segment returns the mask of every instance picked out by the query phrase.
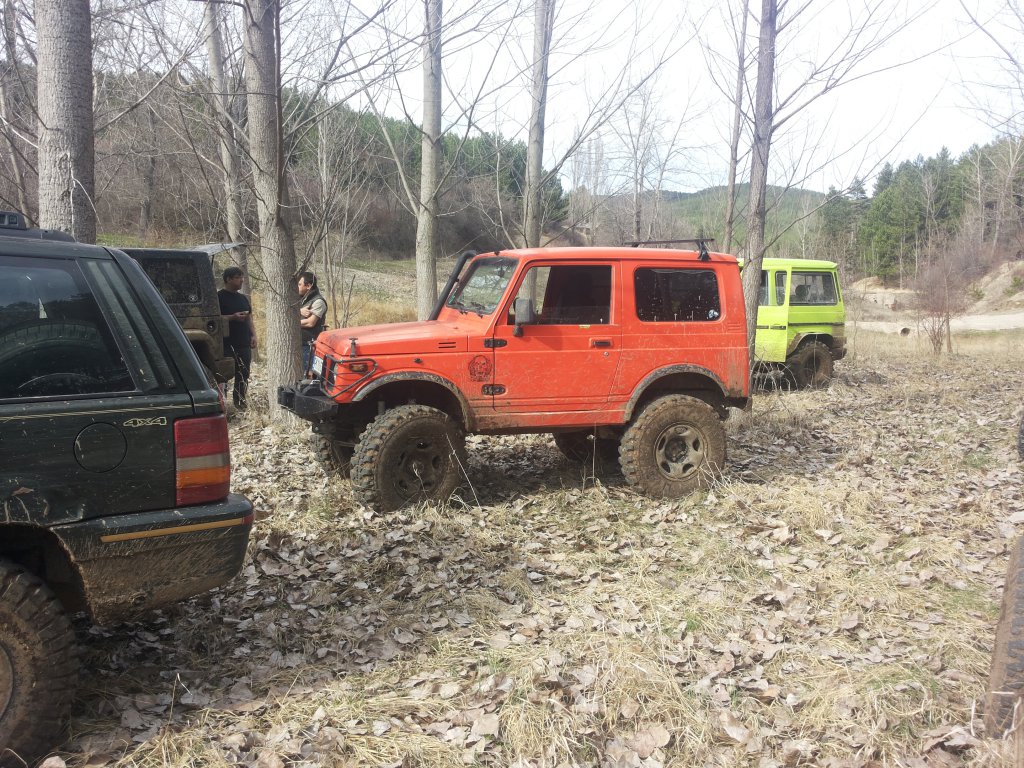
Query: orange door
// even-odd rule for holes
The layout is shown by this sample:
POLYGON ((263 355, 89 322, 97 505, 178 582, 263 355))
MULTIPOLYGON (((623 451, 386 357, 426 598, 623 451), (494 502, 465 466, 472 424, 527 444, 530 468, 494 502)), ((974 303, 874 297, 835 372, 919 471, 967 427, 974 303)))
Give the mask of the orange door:
POLYGON ((584 411, 599 411, 605 408, 620 355, 621 329, 616 320, 617 304, 612 295, 613 273, 617 265, 596 263, 546 265, 540 262, 525 272, 514 297, 534 301, 535 322, 520 325, 521 335, 517 335, 512 302, 494 329, 494 408, 503 413, 553 414, 584 411))

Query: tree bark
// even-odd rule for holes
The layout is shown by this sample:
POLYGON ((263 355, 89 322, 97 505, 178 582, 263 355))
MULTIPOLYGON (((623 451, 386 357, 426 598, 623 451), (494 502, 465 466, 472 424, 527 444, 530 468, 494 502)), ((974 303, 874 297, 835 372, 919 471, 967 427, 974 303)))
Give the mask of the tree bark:
POLYGON ((287 181, 283 150, 280 93, 278 4, 275 0, 247 0, 245 7, 245 69, 246 73, 250 154, 252 161, 260 235, 260 256, 268 284, 266 295, 266 355, 268 391, 271 418, 276 421, 287 421, 286 412, 276 404, 277 386, 294 383, 300 375, 300 334, 297 309, 298 299, 295 283, 296 263, 293 238, 287 221, 287 181))
POLYGON ((68 231, 80 242, 94 243, 96 239, 96 214, 93 206, 94 186, 94 161, 92 52, 90 7, 88 0, 41 0, 35 4, 38 69, 39 215, 41 227, 68 231))
MULTIPOLYGON (((245 242, 244 216, 242 203, 238 143, 230 113, 230 88, 224 69, 223 43, 216 2, 207 2, 204 9, 204 23, 211 78, 212 96, 217 115, 219 152, 221 161, 225 199, 225 223, 227 239, 232 242, 245 242)), ((246 247, 238 248, 239 264, 248 283, 249 277, 246 247)))
POLYGON ((17 75, 16 22, 17 9, 13 0, 5 0, 3 26, 6 60, 0 72, 0 115, 4 128, 4 136, 8 149, 19 209, 31 223, 35 223, 35 216, 29 208, 29 200, 25 180, 25 163, 21 148, 17 144, 18 138, 15 130, 16 116, 11 94, 7 84, 14 81, 17 75))
POLYGON ((533 248, 540 247, 543 227, 543 157, 548 79, 548 69, 556 0, 535 0, 535 16, 532 93, 532 104, 529 127, 524 203, 524 246, 533 248))
POLYGON ((769 155, 774 126, 773 92, 777 29, 777 14, 778 0, 762 0, 755 97, 747 241, 743 281, 747 315, 749 358, 751 372, 754 366, 754 351, 761 266, 764 254, 768 169, 769 155))
POLYGON ((425 18, 425 31, 423 43, 423 91, 424 97, 421 145, 421 170, 419 203, 417 210, 416 258, 417 314, 420 320, 426 319, 431 313, 437 298, 437 263, 440 247, 439 224, 439 189, 441 170, 442 137, 441 133, 442 47, 442 0, 424 0, 425 18))
POLYGON ((749 0, 743 0, 741 26, 736 40, 737 46, 737 74, 734 95, 734 107, 733 122, 730 139, 730 148, 724 233, 724 252, 729 253, 732 248, 736 198, 736 182, 739 152, 744 87, 746 80, 746 32, 749 13, 749 0))

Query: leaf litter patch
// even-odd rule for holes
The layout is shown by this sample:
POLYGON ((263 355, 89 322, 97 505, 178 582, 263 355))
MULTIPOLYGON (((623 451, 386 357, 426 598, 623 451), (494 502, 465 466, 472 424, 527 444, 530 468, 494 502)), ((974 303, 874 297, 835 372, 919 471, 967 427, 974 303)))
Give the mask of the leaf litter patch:
POLYGON ((864 356, 842 364, 844 376, 829 390, 759 396, 753 411, 729 421, 729 468, 712 491, 673 502, 640 498, 612 467, 582 467, 564 460, 548 436, 470 438, 469 483, 453 503, 380 515, 352 505, 347 482, 323 475, 303 434, 277 432, 258 411, 232 420, 234 489, 251 496, 260 511, 245 569, 230 585, 175 608, 111 628, 82 627, 84 690, 59 760, 70 766, 618 766, 1012 766, 1014 745, 985 739, 980 713, 1008 546, 1024 529, 1024 475, 1013 442, 1024 371, 988 357, 875 359, 864 356))

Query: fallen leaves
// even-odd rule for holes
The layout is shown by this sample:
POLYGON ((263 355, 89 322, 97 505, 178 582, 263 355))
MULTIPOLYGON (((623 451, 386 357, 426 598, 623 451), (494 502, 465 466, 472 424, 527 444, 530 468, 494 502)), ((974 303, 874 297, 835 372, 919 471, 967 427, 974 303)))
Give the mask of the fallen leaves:
POLYGON ((243 573, 227 587, 174 609, 113 629, 87 628, 84 700, 63 755, 71 767, 158 765, 169 748, 195 765, 280 766, 416 765, 785 766, 959 765, 990 754, 974 710, 982 694, 1007 541, 1024 525, 1024 470, 1011 454, 1011 419, 992 418, 993 381, 1003 382, 1007 396, 1024 388, 1024 371, 974 359, 955 362, 938 378, 929 361, 888 360, 883 377, 865 360, 840 364, 860 376, 856 384, 757 399, 754 414, 730 422, 730 468, 715 492, 674 501, 642 499, 613 472, 598 477, 562 459, 546 435, 469 439, 474 502, 381 515, 352 507, 346 483, 322 475, 302 434, 280 435, 250 416, 232 424, 234 488, 256 499, 261 514, 243 573))

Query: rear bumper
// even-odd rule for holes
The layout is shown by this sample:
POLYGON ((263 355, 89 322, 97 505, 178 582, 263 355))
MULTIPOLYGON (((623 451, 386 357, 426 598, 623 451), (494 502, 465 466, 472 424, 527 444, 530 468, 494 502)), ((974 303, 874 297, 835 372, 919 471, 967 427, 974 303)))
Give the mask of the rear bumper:
POLYGON ((315 422, 329 420, 335 418, 339 412, 339 404, 325 394, 318 379, 307 382, 301 382, 292 386, 278 387, 278 404, 305 420, 315 422))
POLYGON ((95 622, 104 623, 180 601, 225 584, 242 569, 253 519, 253 505, 243 496, 231 493, 225 500, 216 503, 108 517, 55 527, 53 531, 60 539, 78 573, 87 606, 95 622))

